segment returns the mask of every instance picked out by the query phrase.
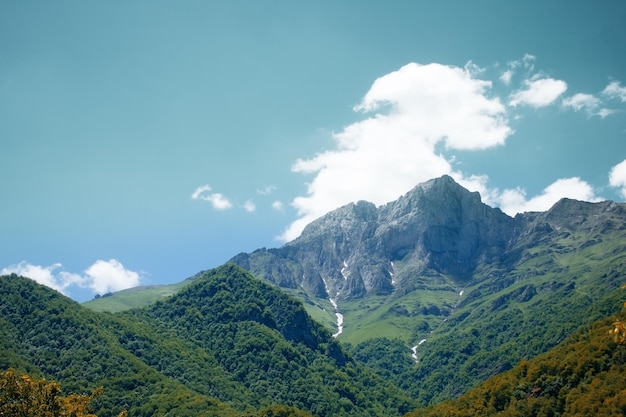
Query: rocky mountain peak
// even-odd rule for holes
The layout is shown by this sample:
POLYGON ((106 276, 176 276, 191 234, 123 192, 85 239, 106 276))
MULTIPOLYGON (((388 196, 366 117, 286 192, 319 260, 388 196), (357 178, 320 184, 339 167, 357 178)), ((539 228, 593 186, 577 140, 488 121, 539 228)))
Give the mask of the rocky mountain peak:
POLYGON ((351 203, 331 212, 312 222, 305 227, 298 241, 306 241, 310 239, 315 239, 320 236, 338 236, 342 235, 346 236, 359 235, 363 233, 369 224, 376 223, 378 215, 376 207, 373 203, 362 201, 355 203, 351 203))
POLYGON ((381 208, 380 223, 377 233, 380 237, 380 247, 390 259, 402 259, 410 252, 425 261, 421 262, 423 268, 428 268, 463 279, 471 273, 479 261, 492 258, 507 245, 514 227, 514 220, 499 210, 488 206, 482 203, 479 193, 469 191, 458 184, 450 176, 444 176, 419 185, 397 200, 381 208))
POLYGON ((443 176, 418 185, 397 200, 377 208, 374 204, 363 201, 348 204, 310 223, 298 238, 278 249, 238 255, 232 261, 279 285, 295 288, 300 287, 317 296, 335 299, 362 297, 367 294, 389 294, 416 276, 424 274, 445 274, 460 280, 467 279, 480 261, 493 260, 508 243, 516 221, 500 211, 483 204, 478 193, 469 191, 458 184, 450 176, 443 176), (394 262, 403 262, 403 271, 394 271, 394 262))

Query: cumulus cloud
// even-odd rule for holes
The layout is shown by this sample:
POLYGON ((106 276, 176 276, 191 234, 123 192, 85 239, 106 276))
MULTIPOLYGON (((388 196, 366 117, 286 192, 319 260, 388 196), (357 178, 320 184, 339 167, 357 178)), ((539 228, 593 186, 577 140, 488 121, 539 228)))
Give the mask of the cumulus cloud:
POLYGON ((86 286, 92 289, 97 293, 102 294, 114 291, 118 291, 139 285, 140 281, 140 276, 137 272, 126 269, 121 263, 113 258, 108 261, 99 260, 86 269, 84 277, 86 286))
POLYGON ((230 208, 234 205, 221 193, 208 193, 213 189, 207 184, 205 184, 196 188, 190 197, 194 200, 201 200, 208 201, 212 205, 214 209, 219 210, 225 210, 230 208))
POLYGON ((59 262, 49 266, 44 266, 36 265, 23 261, 16 265, 9 266, 0 270, 0 275, 10 274, 13 273, 30 278, 39 283, 49 287, 65 294, 67 289, 74 285, 84 288, 91 288, 95 293, 102 294, 114 291, 118 291, 139 285, 141 279, 139 273, 126 269, 118 260, 112 259, 108 261, 98 260, 81 274, 72 273, 62 270, 62 266, 59 262))
POLYGON ((524 81, 524 88, 513 93, 508 104, 513 107, 520 105, 525 105, 537 108, 547 106, 551 104, 561 96, 567 89, 567 85, 564 81, 551 78, 535 78, 524 81))
POLYGON ((292 202, 300 217, 289 226, 282 236, 282 240, 290 240, 298 236, 305 225, 329 211, 349 202, 364 199, 379 205, 393 200, 418 183, 441 175, 454 173, 450 163, 436 148, 441 144, 449 149, 466 150, 479 150, 502 145, 513 130, 508 126, 505 107, 499 99, 489 96, 491 82, 477 78, 477 67, 468 64, 465 68, 435 64, 422 65, 411 63, 376 80, 362 100, 354 109, 364 114, 364 119, 350 125, 333 135, 337 149, 322 152, 309 159, 298 159, 292 167, 293 172, 315 175, 307 188, 307 195, 295 198, 292 202))
POLYGON ((499 206, 504 212, 512 216, 518 213, 534 211, 545 211, 551 207, 562 198, 568 198, 586 201, 596 201, 598 200, 591 185, 577 177, 559 179, 544 189, 542 193, 531 198, 527 198, 526 193, 523 189, 519 188, 513 189, 507 189, 500 193, 491 192, 495 205, 499 206))
POLYGON ((273 203, 272 201, 272 208, 277 211, 283 211, 284 209, 283 203, 281 201, 277 200, 276 199, 273 203))
POLYGON ((610 171, 609 176, 609 183, 612 187, 619 188, 621 193, 622 197, 626 198, 626 159, 613 167, 610 171))
POLYGON ((59 262, 49 266, 43 266, 30 264, 25 261, 23 261, 18 264, 6 267, 0 270, 0 275, 6 275, 14 273, 23 276, 27 277, 41 284, 61 292, 68 286, 68 283, 55 273, 55 271, 63 266, 59 262))
POLYGON ((622 102, 626 102, 626 87, 622 87, 619 81, 613 81, 608 84, 606 88, 602 92, 602 94, 609 98, 618 99, 622 102))

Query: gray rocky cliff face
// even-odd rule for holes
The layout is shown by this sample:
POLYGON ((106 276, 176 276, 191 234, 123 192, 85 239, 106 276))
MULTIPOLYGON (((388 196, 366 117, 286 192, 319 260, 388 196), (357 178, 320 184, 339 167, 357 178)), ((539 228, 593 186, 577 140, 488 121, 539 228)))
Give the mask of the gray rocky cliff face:
POLYGON ((392 260, 402 259, 408 254, 423 256, 422 269, 428 268, 463 279, 468 277, 479 262, 492 262, 508 244, 514 231, 515 220, 498 210, 483 204, 478 193, 471 193, 456 183, 448 175, 419 185, 399 199, 381 208, 380 225, 377 231, 379 250, 392 260))
POLYGON ((298 238, 277 249, 261 249, 249 254, 239 254, 231 260, 258 276, 283 287, 303 289, 313 296, 336 300, 360 298, 368 294, 384 295, 411 291, 419 280, 434 279, 444 276, 452 279, 461 286, 471 279, 477 267, 493 264, 504 267, 513 265, 520 260, 524 249, 542 243, 550 244, 556 236, 562 236, 570 230, 588 230, 600 239, 603 228, 625 227, 626 207, 613 202, 591 203, 563 199, 545 213, 523 213, 513 218, 483 203, 478 193, 466 190, 447 175, 420 184, 397 200, 380 207, 364 201, 348 204, 310 223, 298 238))

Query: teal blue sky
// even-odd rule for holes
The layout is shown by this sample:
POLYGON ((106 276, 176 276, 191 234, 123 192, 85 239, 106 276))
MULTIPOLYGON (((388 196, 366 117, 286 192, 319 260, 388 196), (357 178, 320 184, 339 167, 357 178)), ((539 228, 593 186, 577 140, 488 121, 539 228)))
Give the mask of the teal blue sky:
POLYGON ((0 2, 0 271, 21 272, 78 300, 134 285, 172 283, 222 263, 239 252, 277 246, 298 235, 305 223, 347 202, 365 199, 382 205, 429 178, 449 173, 469 189, 480 191, 484 201, 509 213, 548 209, 559 197, 624 201, 626 180, 626 34, 626 3, 620 0, 590 1, 180 1, 8 1, 0 2))

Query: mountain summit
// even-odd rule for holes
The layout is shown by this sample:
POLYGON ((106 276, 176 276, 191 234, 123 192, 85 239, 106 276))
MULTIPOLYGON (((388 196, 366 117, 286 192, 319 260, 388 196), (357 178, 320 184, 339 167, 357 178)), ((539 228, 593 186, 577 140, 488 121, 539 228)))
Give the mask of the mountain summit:
POLYGON ((261 249, 249 254, 241 253, 231 260, 260 277, 286 288, 303 288, 314 296, 341 299, 354 299, 370 294, 389 294, 405 286, 408 276, 446 274, 461 282, 468 279, 479 263, 494 261, 510 242, 515 230, 516 221, 499 210, 485 205, 477 192, 470 192, 459 185, 448 175, 420 184, 397 200, 377 208, 374 204, 363 201, 346 205, 310 223, 298 238, 277 249, 261 249))

